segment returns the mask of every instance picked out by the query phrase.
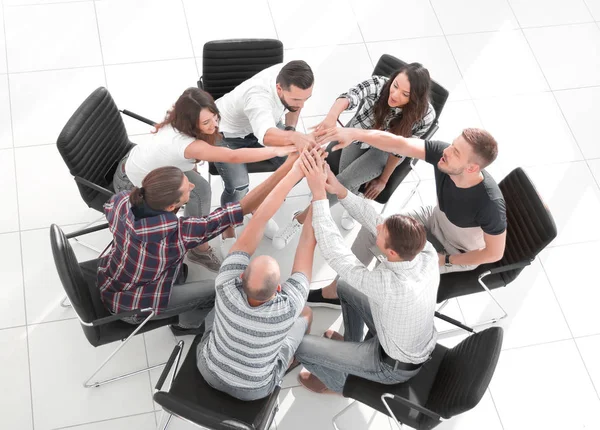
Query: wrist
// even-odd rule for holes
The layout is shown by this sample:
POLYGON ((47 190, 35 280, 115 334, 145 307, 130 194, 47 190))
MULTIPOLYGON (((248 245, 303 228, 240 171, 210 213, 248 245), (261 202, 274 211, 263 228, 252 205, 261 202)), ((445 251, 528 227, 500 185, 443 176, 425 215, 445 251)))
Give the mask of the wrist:
POLYGON ((325 190, 318 190, 320 191, 313 192, 313 196, 312 201, 326 200, 327 198, 327 196, 325 190))
POLYGON ((348 194, 348 190, 344 187, 341 187, 336 193, 337 196, 339 200, 344 199, 346 198, 348 194))

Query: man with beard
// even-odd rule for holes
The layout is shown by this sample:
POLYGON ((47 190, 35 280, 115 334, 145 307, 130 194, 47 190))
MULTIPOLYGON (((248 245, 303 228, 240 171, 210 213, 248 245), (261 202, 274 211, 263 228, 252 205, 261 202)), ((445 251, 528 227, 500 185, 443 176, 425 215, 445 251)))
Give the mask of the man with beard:
MULTIPOLYGON (((256 74, 216 101, 221 117, 219 128, 224 137, 220 144, 232 149, 245 148, 259 148, 263 146, 282 146, 293 145, 299 150, 316 145, 314 136, 294 131, 305 102, 311 97, 314 80, 313 72, 306 62, 300 60, 272 66, 256 74), (285 125, 281 124, 281 118, 285 113, 285 125)), ((224 182, 224 188, 221 198, 221 205, 239 201, 249 190, 249 181, 247 164, 214 163, 224 182)), ((224 242, 221 247, 223 255, 227 255, 229 249, 233 243, 235 234, 232 228, 223 233, 224 242)), ((270 220, 265 230, 265 236, 272 238, 278 228, 274 221, 270 220)), ((285 157, 275 157, 269 161, 277 167, 284 163, 285 157)))
MULTIPOLYGON (((404 213, 418 219, 426 228, 428 241, 432 243, 438 252, 440 273, 471 270, 481 264, 494 262, 501 259, 505 248, 507 224, 505 202, 497 183, 485 169, 497 158, 497 141, 487 131, 474 128, 465 129, 451 144, 438 141, 426 141, 394 135, 383 131, 346 128, 332 128, 321 132, 317 138, 319 143, 339 141, 334 150, 350 145, 353 140, 361 141, 387 152, 424 160, 434 167, 438 205, 424 207, 404 213)), ((337 294, 337 280, 321 290, 312 290, 308 300, 308 305, 340 308, 340 303, 337 294)), ((374 244, 372 235, 362 228, 351 250, 363 264, 368 265, 374 257, 372 249, 374 244)))

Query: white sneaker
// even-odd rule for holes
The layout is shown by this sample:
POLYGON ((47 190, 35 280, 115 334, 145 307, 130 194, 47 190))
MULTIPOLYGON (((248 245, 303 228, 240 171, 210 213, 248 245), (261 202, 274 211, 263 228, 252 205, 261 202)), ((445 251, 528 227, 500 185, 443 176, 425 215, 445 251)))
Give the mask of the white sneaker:
POLYGON ((341 220, 341 226, 346 230, 351 230, 353 229, 355 225, 355 221, 350 215, 347 210, 344 210, 341 220))
MULTIPOLYGON (((273 239, 275 236, 279 228, 277 224, 273 219, 269 219, 265 227, 264 234, 264 236, 268 238, 269 239, 273 239)), ((245 219, 244 224, 247 224, 252 217, 252 213, 245 215, 245 219)))
POLYGON ((289 243, 302 229, 302 223, 301 225, 295 217, 301 212, 296 212, 292 221, 287 225, 283 228, 278 230, 273 239, 273 246, 277 249, 282 249, 286 247, 289 243))
POLYGON ((235 236, 234 238, 224 238, 226 239, 221 238, 220 247, 222 259, 224 259, 228 256, 229 252, 236 240, 235 236))

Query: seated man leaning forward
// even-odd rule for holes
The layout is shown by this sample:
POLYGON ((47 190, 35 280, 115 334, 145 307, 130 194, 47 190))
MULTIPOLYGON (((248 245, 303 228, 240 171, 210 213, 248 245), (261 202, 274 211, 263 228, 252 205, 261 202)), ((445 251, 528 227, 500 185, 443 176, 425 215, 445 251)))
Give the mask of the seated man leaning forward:
POLYGON ((280 272, 278 263, 271 256, 258 256, 250 263, 250 258, 261 240, 266 223, 276 212, 293 186, 304 177, 297 162, 287 176, 277 184, 256 212, 224 260, 215 282, 216 286, 215 307, 206 318, 206 332, 197 350, 197 364, 201 374, 211 386, 241 400, 250 401, 268 396, 280 382, 291 363, 295 352, 303 337, 309 330, 312 318, 311 310, 305 304, 309 288, 316 242, 310 222, 305 223, 293 264, 292 274, 283 284, 279 284, 280 272))
POLYGON ((329 170, 323 168, 320 158, 302 155, 303 169, 313 195, 312 221, 318 245, 324 258, 339 275, 338 292, 341 303, 344 326, 344 336, 330 330, 322 337, 311 335, 305 336, 296 353, 296 359, 308 369, 300 373, 299 380, 304 387, 317 393, 334 392, 341 393, 348 374, 385 384, 401 383, 416 375, 421 367, 429 358, 436 344, 437 333, 433 322, 440 274, 437 267, 437 252, 427 240, 425 229, 421 223, 409 216, 393 215, 385 220, 373 209, 368 201, 349 192, 329 170), (361 224, 384 257, 379 265, 372 271, 359 262, 345 242, 331 216, 325 189, 330 193, 336 194, 340 202, 353 218, 361 224), (363 341, 365 323, 373 336, 363 341))
MULTIPOLYGON (((356 139, 387 152, 424 160, 433 166, 438 204, 434 206, 426 206, 404 213, 419 220, 425 227, 428 239, 438 251, 440 273, 474 270, 479 265, 500 260, 504 253, 507 227, 505 202, 501 190, 492 176, 484 169, 497 158, 498 148, 496 140, 485 129, 467 128, 450 144, 439 141, 426 141, 414 138, 407 138, 382 131, 345 128, 332 128, 318 136, 322 144, 335 139, 340 143, 334 149, 346 146, 356 139)), ((325 288, 311 291, 307 302, 312 306, 339 307, 335 281, 325 288)), ((353 252, 363 264, 369 265, 374 257, 370 249, 374 244, 369 242, 369 233, 362 229, 352 247, 353 252)))
MULTIPOLYGON (((106 216, 113 239, 111 246, 100 258, 97 275, 97 281, 103 302, 111 313, 121 313, 150 308, 155 312, 153 318, 158 319, 179 315, 179 327, 171 327, 176 334, 193 334, 199 328, 214 302, 214 279, 208 279, 185 283, 178 282, 185 267, 182 263, 187 252, 217 236, 229 227, 242 224, 243 215, 254 211, 273 187, 283 179, 293 164, 291 160, 280 167, 276 172, 237 203, 226 205, 203 217, 177 217, 176 213, 189 199, 194 186, 179 168, 172 166, 161 167, 153 170, 145 176, 140 187, 134 187, 132 191, 124 191, 116 194, 104 206, 106 216), (180 307, 196 304, 196 309, 181 313, 180 307)), ((149 314, 135 315, 122 318, 126 322, 136 324, 149 314)))

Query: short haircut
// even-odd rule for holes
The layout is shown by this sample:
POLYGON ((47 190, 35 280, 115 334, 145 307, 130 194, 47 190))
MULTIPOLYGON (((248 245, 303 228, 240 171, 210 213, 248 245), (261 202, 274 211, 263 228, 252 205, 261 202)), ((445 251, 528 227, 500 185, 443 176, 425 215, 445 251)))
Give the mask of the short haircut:
POLYGON ((484 130, 476 128, 468 128, 463 130, 462 136, 470 145, 473 150, 476 159, 471 161, 475 162, 483 169, 490 165, 496 158, 498 154, 498 149, 497 142, 490 133, 484 130))
POLYGON ((385 247, 393 249, 404 261, 412 261, 423 249, 426 242, 426 232, 424 226, 417 220, 409 216, 396 214, 389 217, 385 220, 384 224, 387 230, 388 235, 385 247))
POLYGON ((260 286, 253 286, 251 289, 248 283, 250 278, 251 270, 250 264, 246 269, 242 278, 242 288, 248 298, 263 302, 269 300, 275 293, 279 284, 279 278, 273 273, 267 275, 260 286))
POLYGON ((314 76, 311 68, 304 60, 295 60, 287 63, 280 71, 275 81, 279 83, 284 90, 289 90, 290 86, 293 85, 301 89, 306 90, 312 86, 314 82, 314 76))

